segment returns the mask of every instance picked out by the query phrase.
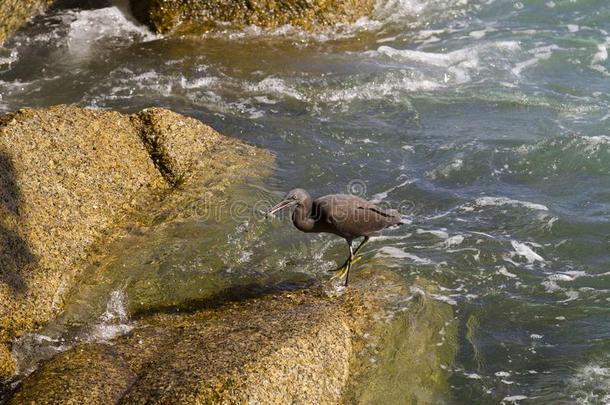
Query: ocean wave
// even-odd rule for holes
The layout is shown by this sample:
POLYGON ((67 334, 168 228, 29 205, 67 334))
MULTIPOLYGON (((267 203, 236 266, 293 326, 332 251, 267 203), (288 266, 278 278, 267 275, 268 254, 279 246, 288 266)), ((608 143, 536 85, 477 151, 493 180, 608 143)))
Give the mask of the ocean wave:
POLYGON ((555 50, 561 49, 556 45, 551 45, 547 46, 542 46, 533 49, 527 52, 532 57, 524 61, 517 63, 510 71, 516 76, 521 76, 522 72, 527 69, 539 64, 542 61, 549 59, 552 55, 555 50))
POLYGON ((373 59, 380 63, 385 59, 395 63, 400 63, 400 68, 404 70, 412 70, 414 76, 419 74, 418 80, 425 83, 425 90, 464 84, 470 82, 481 73, 489 69, 491 65, 486 62, 490 59, 497 59, 503 55, 507 56, 512 55, 520 49, 518 42, 514 41, 491 41, 485 43, 444 53, 425 51, 417 49, 398 49, 385 45, 380 46, 375 50, 363 52, 363 56, 373 59))
POLYGON ((372 15, 373 19, 385 22, 413 22, 417 24, 424 24, 430 21, 436 21, 458 16, 465 13, 469 8, 468 1, 462 0, 378 0, 372 15), (421 18, 424 16, 428 18, 421 18))
POLYGON ((422 258, 413 254, 407 252, 402 249, 396 247, 388 246, 384 246, 379 250, 377 255, 383 257, 387 257, 395 259, 408 259, 414 263, 424 265, 429 265, 434 263, 431 260, 426 258, 422 258))
POLYGON ((610 136, 603 135, 593 136, 574 135, 567 137, 556 138, 545 140, 533 145, 522 146, 517 151, 521 157, 513 169, 524 175, 541 177, 552 174, 557 175, 567 173, 610 174, 610 136))
POLYGON ((529 209, 534 210, 548 211, 548 207, 544 205, 530 202, 526 201, 516 200, 505 197, 481 197, 476 199, 475 204, 480 207, 495 206, 502 206, 509 205, 515 207, 524 207, 529 209))

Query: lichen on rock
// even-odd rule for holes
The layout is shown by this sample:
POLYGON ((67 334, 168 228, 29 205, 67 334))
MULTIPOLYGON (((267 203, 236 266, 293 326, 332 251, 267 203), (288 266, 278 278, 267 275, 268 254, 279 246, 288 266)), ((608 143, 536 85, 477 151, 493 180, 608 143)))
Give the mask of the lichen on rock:
POLYGON ((26 22, 29 18, 43 10, 54 2, 56 0, 2 0, 0 3, 0 45, 16 30, 26 22))
MULTIPOLYGON (((271 160, 271 155, 221 135, 198 121, 161 109, 150 109, 132 116, 114 112, 67 106, 57 106, 43 109, 24 109, 0 117, 0 259, 0 345, 5 353, 13 338, 46 322, 62 308, 63 300, 86 261, 92 248, 116 237, 118 228, 137 213, 146 212, 144 208, 160 198, 171 199, 170 189, 181 179, 201 175, 212 189, 219 184, 226 184, 257 173, 250 168, 271 160), (215 182, 214 177, 224 170, 230 175, 215 182), (148 143, 152 133, 157 139, 153 149, 148 143), (165 171, 157 170, 161 165, 165 171)), ((4 355, 0 357, 0 378, 9 376, 15 369, 10 356, 4 355)))
POLYGON ((273 28, 288 24, 312 31, 342 23, 351 23, 362 17, 370 14, 375 4, 375 0, 215 0, 209 1, 197 0, 131 0, 131 10, 136 18, 157 33, 199 33, 217 29, 223 29, 229 26, 236 28, 252 25, 268 28, 273 28))

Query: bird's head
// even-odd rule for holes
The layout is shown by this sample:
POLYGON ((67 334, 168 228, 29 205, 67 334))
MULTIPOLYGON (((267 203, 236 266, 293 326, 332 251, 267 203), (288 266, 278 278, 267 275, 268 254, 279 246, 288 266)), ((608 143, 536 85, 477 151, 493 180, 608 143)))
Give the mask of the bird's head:
POLYGON ((273 207, 268 211, 267 215, 271 215, 283 209, 291 207, 297 205, 304 205, 310 198, 309 194, 303 189, 298 188, 289 191, 286 195, 283 200, 273 207))

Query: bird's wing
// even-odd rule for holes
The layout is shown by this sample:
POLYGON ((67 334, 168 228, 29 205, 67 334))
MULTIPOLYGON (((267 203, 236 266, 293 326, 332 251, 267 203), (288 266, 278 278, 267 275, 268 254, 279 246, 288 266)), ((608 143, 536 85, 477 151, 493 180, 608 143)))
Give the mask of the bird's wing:
POLYGON ((363 210, 369 210, 377 214, 387 218, 394 218, 398 215, 397 214, 396 212, 389 211, 389 212, 379 208, 373 205, 366 206, 358 205, 357 208, 363 210))
POLYGON ((379 231, 387 226, 395 224, 400 221, 400 217, 398 213, 383 209, 357 196, 338 194, 336 195, 327 195, 316 200, 321 219, 327 223, 335 230, 344 235, 351 235, 356 236, 369 234, 379 231))

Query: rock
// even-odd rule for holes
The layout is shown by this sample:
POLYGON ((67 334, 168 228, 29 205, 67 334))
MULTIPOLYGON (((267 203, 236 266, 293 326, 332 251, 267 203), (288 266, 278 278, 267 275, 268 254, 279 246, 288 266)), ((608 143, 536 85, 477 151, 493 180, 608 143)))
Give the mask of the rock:
POLYGON ((56 0, 2 0, 0 3, 0 44, 2 44, 10 35, 27 21, 32 16, 39 13, 52 4, 56 0))
MULTIPOLYGON (((428 403, 436 386, 443 387, 441 361, 452 362, 451 357, 435 357, 436 345, 442 337, 437 325, 451 322, 451 306, 424 298, 416 300, 402 312, 386 312, 387 304, 405 298, 406 288, 393 273, 380 271, 355 280, 347 294, 332 298, 319 289, 269 293, 237 302, 229 302, 215 309, 193 309, 191 314, 159 313, 142 318, 131 333, 107 343, 81 345, 52 359, 27 378, 14 394, 9 404, 20 404, 36 400, 42 403, 96 403, 102 394, 114 400, 113 393, 122 392, 120 404, 169 403, 193 404, 232 403, 297 404, 380 403, 381 399, 396 398, 396 379, 384 380, 375 376, 387 375, 387 367, 406 359, 413 363, 399 366, 401 392, 417 403, 428 403), (373 343, 380 352, 376 366, 369 362, 373 352, 367 352, 373 343), (353 389, 366 382, 364 392, 353 389)), ((448 329, 446 334, 450 339, 455 331, 448 329)))
MULTIPOLYGON (((66 106, 57 106, 45 109, 25 109, 0 117, 0 344, 4 348, 1 354, 15 337, 46 322, 61 309, 64 295, 73 287, 74 278, 86 264, 90 249, 116 237, 118 227, 144 212, 141 208, 162 196, 167 199, 167 191, 180 180, 199 174, 214 190, 214 177, 224 170, 231 175, 217 182, 223 184, 243 178, 245 174, 255 176, 272 159, 269 154, 222 136, 198 121, 161 109, 149 109, 132 116, 113 112, 66 106)), ((0 355, 0 377, 9 375, 13 368, 10 356, 0 355)))
POLYGON ((84 345, 54 358, 28 378, 13 398, 11 403, 25 403, 35 400, 44 403, 99 403, 100 391, 124 393, 121 404, 166 403, 259 403, 272 404, 295 403, 338 403, 349 372, 350 332, 345 315, 320 294, 296 292, 256 298, 243 303, 231 303, 219 310, 202 310, 191 315, 159 314, 143 320, 132 335, 115 340, 111 346, 104 344, 84 345), (88 366, 106 359, 101 368, 88 366))
POLYGON ((36 372, 40 378, 35 385, 29 386, 25 383, 26 394, 16 396, 12 403, 69 404, 87 403, 94 404, 115 404, 121 397, 126 385, 134 381, 136 377, 127 366, 126 361, 118 356, 111 346, 91 344, 82 346, 75 350, 59 354, 54 362, 49 362, 36 372), (99 379, 103 374, 106 384, 99 384, 99 379), (46 389, 47 386, 54 389, 46 389), (75 372, 80 374, 76 377, 75 372))
POLYGON ((446 369, 453 363, 457 348, 457 324, 454 320, 452 306, 434 300, 428 294, 437 292, 436 288, 424 280, 419 279, 414 288, 416 292, 408 309, 400 316, 394 316, 381 323, 374 323, 368 339, 364 342, 359 354, 353 361, 353 374, 344 398, 344 403, 375 404, 407 403, 418 404, 439 404, 446 403, 449 390, 446 369))
MULTIPOLYGON (((217 147, 225 147, 230 140, 222 136, 210 127, 202 126, 199 121, 181 116, 171 111, 159 108, 149 108, 133 116, 132 120, 140 130, 141 137, 155 165, 168 182, 173 185, 182 184, 187 176, 196 173, 195 167, 202 164, 201 157, 211 161, 216 158, 214 152, 217 147)), ((233 142, 234 147, 240 142, 233 142)))
POLYGON ((330 26, 342 23, 351 23, 362 17, 370 14, 375 4, 375 0, 364 0, 360 1, 348 0, 216 0, 209 1, 198 0, 131 0, 131 9, 134 16, 141 22, 147 25, 154 31, 158 33, 176 32, 181 33, 199 33, 216 29, 225 29, 227 25, 238 28, 250 25, 271 28, 289 24, 309 30, 316 30, 326 26, 330 26))
POLYGON ((4 346, 0 345, 0 376, 10 376, 14 374, 16 370, 16 366, 15 362, 12 357, 10 351, 4 346))

